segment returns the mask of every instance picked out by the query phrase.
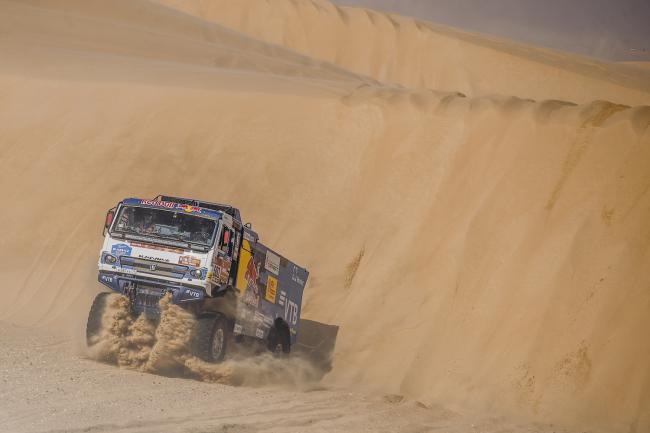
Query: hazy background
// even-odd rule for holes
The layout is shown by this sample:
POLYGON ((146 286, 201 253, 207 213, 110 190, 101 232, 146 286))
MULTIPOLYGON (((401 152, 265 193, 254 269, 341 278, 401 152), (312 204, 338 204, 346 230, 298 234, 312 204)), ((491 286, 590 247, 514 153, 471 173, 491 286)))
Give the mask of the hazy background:
POLYGON ((339 4, 361 6, 408 15, 424 20, 477 32, 489 34, 552 48, 615 61, 650 61, 650 0, 488 0, 333 0, 339 4))

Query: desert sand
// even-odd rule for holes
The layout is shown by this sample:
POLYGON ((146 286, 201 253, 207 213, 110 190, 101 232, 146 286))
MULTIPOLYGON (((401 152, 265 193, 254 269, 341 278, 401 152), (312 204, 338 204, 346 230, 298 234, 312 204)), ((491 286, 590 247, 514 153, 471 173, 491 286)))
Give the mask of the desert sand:
POLYGON ((6 208, 1 214, 0 431, 578 431, 645 432, 650 427, 650 72, 638 67, 607 63, 496 40, 366 10, 336 7, 323 0, 288 1, 0 0, 0 188, 6 208), (231 385, 144 373, 97 362, 83 347, 83 328, 89 305, 97 291, 96 266, 105 212, 123 197, 153 197, 162 193, 236 204, 268 244, 307 267, 311 273, 303 304, 303 318, 338 328, 329 371, 315 383, 231 385))

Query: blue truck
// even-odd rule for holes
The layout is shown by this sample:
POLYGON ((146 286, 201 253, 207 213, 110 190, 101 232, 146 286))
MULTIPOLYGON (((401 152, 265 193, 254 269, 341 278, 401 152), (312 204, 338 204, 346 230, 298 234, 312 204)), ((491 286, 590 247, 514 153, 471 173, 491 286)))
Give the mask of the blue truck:
MULTIPOLYGON (((289 353, 297 337, 303 292, 308 276, 308 271, 262 244, 250 224, 243 224, 239 210, 229 205, 161 195, 153 199, 126 198, 107 212, 104 230, 104 240, 99 259, 98 281, 113 291, 127 297, 133 314, 145 314, 155 320, 160 313, 158 303, 163 296, 170 295, 173 303, 193 313, 196 318, 192 348, 195 355, 208 362, 221 362, 229 349, 229 345, 248 340, 262 342, 271 351, 289 353)), ((98 294, 90 309, 86 331, 87 341, 91 344, 101 331, 101 322, 107 301, 108 292, 98 294)))

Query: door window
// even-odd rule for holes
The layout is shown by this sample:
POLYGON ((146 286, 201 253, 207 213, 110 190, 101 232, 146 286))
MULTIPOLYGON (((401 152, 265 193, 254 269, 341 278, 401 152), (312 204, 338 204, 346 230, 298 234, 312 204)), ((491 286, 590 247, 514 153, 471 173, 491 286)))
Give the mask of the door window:
POLYGON ((222 251, 232 257, 233 248, 234 244, 234 232, 231 228, 224 226, 222 232, 221 238, 219 243, 219 247, 222 251))

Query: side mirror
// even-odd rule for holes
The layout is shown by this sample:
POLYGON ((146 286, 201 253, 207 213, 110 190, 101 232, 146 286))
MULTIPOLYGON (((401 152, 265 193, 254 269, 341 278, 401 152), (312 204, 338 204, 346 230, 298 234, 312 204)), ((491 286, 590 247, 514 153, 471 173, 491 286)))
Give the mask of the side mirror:
POLYGON ((115 214, 115 208, 113 208, 108 211, 106 215, 105 224, 103 230, 103 234, 105 237, 106 232, 110 227, 113 221, 115 214))
POLYGON ((252 224, 249 222, 244 225, 246 228, 252 229, 252 224))

